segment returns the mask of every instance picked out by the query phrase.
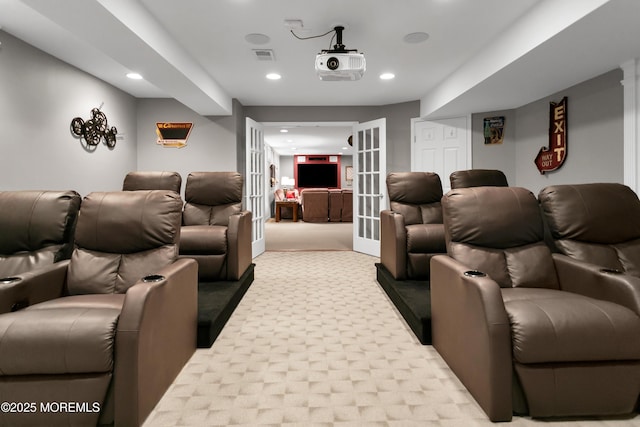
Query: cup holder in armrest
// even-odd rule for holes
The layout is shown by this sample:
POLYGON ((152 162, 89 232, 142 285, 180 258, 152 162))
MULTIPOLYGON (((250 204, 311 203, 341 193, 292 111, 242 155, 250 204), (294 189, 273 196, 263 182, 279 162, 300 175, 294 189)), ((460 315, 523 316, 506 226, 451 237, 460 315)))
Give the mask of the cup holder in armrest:
POLYGON ((480 271, 474 270, 468 270, 470 271, 465 271, 463 274, 468 277, 477 278, 482 277, 486 277, 486 274, 480 271))
POLYGON ((0 284, 8 284, 17 282, 21 280, 23 280, 19 277, 3 277, 5 278, 0 278, 0 284))
POLYGON ((603 273, 610 274, 619 275, 624 274, 623 271, 617 269, 607 268, 603 268, 599 270, 599 271, 603 273))
POLYGON ((143 277, 142 281, 146 283, 153 282, 159 282, 163 280, 165 280, 165 276, 159 275, 150 275, 143 277))

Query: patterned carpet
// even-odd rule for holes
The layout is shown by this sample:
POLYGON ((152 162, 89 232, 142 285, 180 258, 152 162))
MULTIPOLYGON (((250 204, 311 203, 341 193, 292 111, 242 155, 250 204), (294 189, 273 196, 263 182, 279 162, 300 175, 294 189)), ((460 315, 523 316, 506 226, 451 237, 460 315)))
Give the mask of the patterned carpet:
MULTIPOLYGON (((197 351, 144 424, 148 427, 171 426, 416 426, 460 427, 493 425, 432 347, 421 345, 404 322, 375 280, 375 258, 354 252, 338 251, 334 252, 267 252, 255 259, 255 281, 211 348, 197 351)), ((640 426, 640 418, 546 422, 515 417, 510 426, 529 426, 534 425, 583 427, 640 426)))

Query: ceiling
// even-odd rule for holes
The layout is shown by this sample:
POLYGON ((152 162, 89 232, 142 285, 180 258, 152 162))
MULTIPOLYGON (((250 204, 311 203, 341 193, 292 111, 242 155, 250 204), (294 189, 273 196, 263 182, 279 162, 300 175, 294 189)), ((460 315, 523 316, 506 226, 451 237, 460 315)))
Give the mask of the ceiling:
MULTIPOLYGON (((139 98, 174 98, 203 116, 230 115, 233 97, 246 106, 322 106, 381 105, 420 100, 422 117, 442 117, 517 107, 541 98, 617 67, 620 63, 640 56, 640 27, 636 21, 640 13, 640 0, 348 0, 85 0, 0 0, 0 29, 139 98), (299 21, 294 33, 306 37, 323 34, 338 25, 344 25, 343 44, 365 54, 368 68, 364 77, 356 82, 320 82, 314 71, 315 54, 331 46, 331 35, 302 41, 291 35, 289 20, 299 21), (403 38, 413 32, 426 32, 429 39, 419 43, 408 43, 403 38), (258 61, 253 49, 272 49, 274 61, 258 61), (261 45, 246 40, 249 34, 264 34, 269 40, 261 45), (132 70, 141 74, 144 80, 131 80, 124 76, 132 70), (395 73, 395 79, 383 81, 378 76, 385 71, 395 73), (264 77, 268 73, 277 72, 283 77, 275 82, 264 77)), ((315 128, 315 138, 323 132, 340 132, 324 126, 315 128)), ((331 150, 342 148, 342 141, 331 150)))

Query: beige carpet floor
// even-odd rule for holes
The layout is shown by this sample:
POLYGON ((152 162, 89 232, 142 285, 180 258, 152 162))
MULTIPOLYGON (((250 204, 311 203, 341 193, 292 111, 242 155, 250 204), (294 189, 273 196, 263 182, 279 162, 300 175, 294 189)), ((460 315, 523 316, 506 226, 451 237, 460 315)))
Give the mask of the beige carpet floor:
POLYGON ((313 223, 301 221, 295 222, 288 220, 283 220, 277 223, 272 219, 265 223, 265 247, 267 251, 315 250, 319 251, 330 250, 351 251, 353 248, 353 224, 337 222, 313 223))
POLYGON ((375 258, 350 251, 299 252, 267 252, 256 258, 255 280, 211 349, 198 349, 145 423, 145 427, 184 426, 422 426, 445 427, 494 426, 595 427, 640 426, 640 417, 599 420, 584 420, 544 422, 516 416, 511 423, 492 424, 432 346, 421 345, 402 319, 375 280, 375 258))

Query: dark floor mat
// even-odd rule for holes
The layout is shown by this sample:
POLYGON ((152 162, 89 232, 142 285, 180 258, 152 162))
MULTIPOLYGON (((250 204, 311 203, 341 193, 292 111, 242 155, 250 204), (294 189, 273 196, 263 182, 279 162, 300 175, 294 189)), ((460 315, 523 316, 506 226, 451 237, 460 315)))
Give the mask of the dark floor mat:
POLYGON ((384 266, 380 263, 376 263, 377 280, 380 284, 405 320, 419 340, 423 344, 431 344, 432 340, 431 333, 431 314, 430 285, 429 281, 407 280, 396 280, 384 266))
POLYGON ((224 326, 248 289, 254 279, 254 270, 255 264, 251 264, 238 281, 202 282, 198 284, 198 320, 197 343, 197 348, 209 348, 213 343, 222 330, 224 326))

